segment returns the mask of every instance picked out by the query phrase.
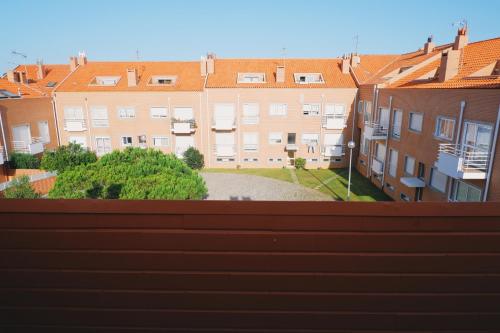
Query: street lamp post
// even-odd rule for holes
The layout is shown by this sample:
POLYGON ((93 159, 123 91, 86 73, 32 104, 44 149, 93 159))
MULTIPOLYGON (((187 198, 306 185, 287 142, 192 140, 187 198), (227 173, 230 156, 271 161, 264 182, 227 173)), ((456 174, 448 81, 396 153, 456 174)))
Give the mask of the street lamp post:
POLYGON ((354 141, 353 140, 349 141, 347 145, 350 151, 349 164, 348 186, 346 202, 347 201, 350 201, 350 191, 351 183, 352 165, 352 156, 353 150, 355 147, 356 146, 354 141))

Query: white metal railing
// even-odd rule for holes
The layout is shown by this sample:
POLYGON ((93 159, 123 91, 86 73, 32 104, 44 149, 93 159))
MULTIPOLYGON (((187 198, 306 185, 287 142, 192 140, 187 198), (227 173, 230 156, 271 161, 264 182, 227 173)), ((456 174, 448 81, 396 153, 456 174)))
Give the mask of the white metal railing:
POLYGON ((109 126, 109 120, 107 119, 92 119, 92 126, 96 128, 110 127, 109 126))
POLYGON ((43 151, 43 141, 41 137, 32 137, 31 142, 21 141, 12 141, 12 146, 14 151, 17 152, 22 153, 35 154, 39 153, 43 151))
POLYGON ((214 147, 214 151, 217 157, 230 157, 235 156, 236 152, 236 145, 234 144, 215 144, 214 147))
POLYGON ((463 172, 470 171, 476 171, 485 172, 487 171, 490 153, 485 151, 476 150, 472 147, 468 146, 464 146, 460 144, 439 144, 439 153, 443 153, 451 155, 460 158, 461 163, 460 168, 463 172))
POLYGON ((259 116, 246 116, 242 118, 242 124, 247 125, 255 125, 259 123, 259 116))
POLYGON ((69 131, 82 131, 87 129, 86 122, 86 120, 84 119, 64 119, 64 130, 69 131))
POLYGON ((329 157, 337 157, 345 155, 345 144, 337 145, 327 145, 329 144, 322 146, 322 152, 324 156, 329 157))
POLYGON ((372 128, 373 132, 372 131, 372 136, 385 136, 385 138, 388 134, 388 127, 386 126, 384 126, 377 122, 365 122, 365 126, 372 128))
POLYGON ((196 128, 196 123, 195 119, 182 119, 172 118, 171 123, 173 125, 177 123, 188 123, 190 124, 190 128, 192 129, 196 128))

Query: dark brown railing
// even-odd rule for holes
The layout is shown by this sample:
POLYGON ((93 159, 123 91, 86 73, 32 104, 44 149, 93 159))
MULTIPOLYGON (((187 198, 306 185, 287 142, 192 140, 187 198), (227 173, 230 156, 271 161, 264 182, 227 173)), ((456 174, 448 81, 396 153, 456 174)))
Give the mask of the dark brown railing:
POLYGON ((105 201, 0 200, 0 331, 6 332, 354 332, 500 332, 500 203, 475 204, 403 203, 243 202, 105 201))

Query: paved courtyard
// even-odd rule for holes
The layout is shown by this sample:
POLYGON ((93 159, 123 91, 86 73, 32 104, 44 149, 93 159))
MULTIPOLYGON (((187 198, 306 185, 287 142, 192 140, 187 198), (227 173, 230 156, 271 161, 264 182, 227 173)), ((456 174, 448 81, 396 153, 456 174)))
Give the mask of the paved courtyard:
POLYGON ((202 177, 204 178, 208 188, 208 200, 251 200, 300 201, 332 201, 332 198, 318 191, 304 187, 300 185, 264 177, 240 174, 216 173, 201 173, 202 177))

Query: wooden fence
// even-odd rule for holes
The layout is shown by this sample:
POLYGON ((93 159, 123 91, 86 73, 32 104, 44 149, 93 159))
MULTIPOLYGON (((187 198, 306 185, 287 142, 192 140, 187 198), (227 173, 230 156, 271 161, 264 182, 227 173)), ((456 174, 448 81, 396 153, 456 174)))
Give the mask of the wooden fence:
POLYGON ((500 332, 500 204, 384 203, 300 202, 215 202, 14 200, 0 200, 0 331, 13 332, 294 332, 500 332))

